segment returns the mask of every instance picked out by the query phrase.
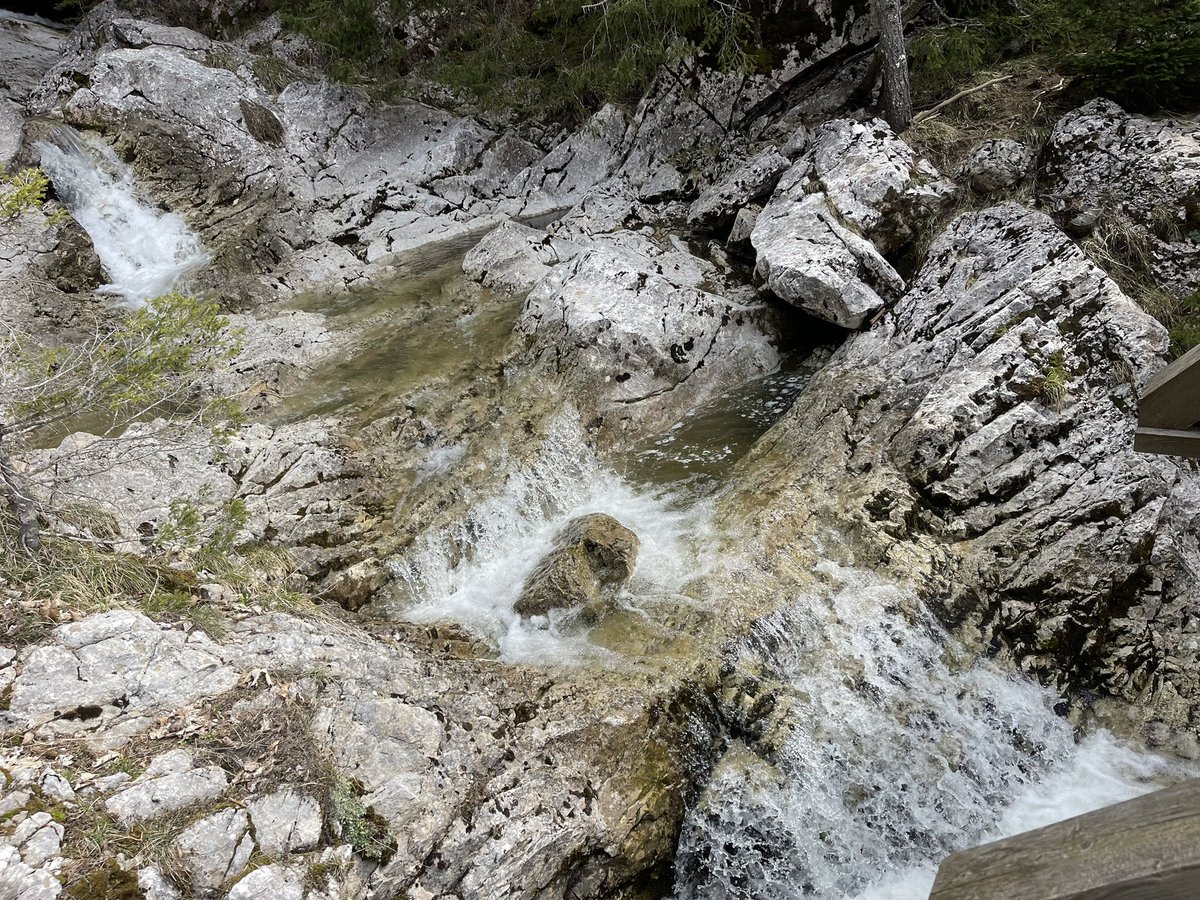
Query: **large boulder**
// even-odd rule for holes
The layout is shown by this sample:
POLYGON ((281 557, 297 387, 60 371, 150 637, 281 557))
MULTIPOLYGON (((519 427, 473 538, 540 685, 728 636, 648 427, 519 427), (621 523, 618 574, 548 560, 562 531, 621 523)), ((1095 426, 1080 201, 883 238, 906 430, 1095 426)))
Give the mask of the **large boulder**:
POLYGON ((767 565, 780 572, 802 569, 822 556, 816 547, 846 545, 848 556, 920 587, 952 625, 979 647, 1004 648, 1024 670, 1065 690, 1079 714, 1102 714, 1112 724, 1185 749, 1200 730, 1200 662, 1188 622, 1200 599, 1199 478, 1178 462, 1133 452, 1138 387, 1164 363, 1165 329, 1143 312, 1046 217, 1012 203, 960 217, 934 244, 924 266, 891 315, 845 344, 790 411, 742 464, 736 501, 761 534, 767 565))
POLYGON ((756 271, 770 289, 781 298, 828 322, 855 329, 897 297, 905 283, 885 257, 900 251, 913 241, 918 224, 936 215, 951 199, 955 191, 926 160, 920 158, 879 119, 865 123, 836 119, 817 128, 807 152, 784 175, 771 199, 756 220, 750 238, 757 255, 756 271))
POLYGON ((526 580, 514 609, 523 616, 543 616, 556 609, 582 608, 585 619, 597 619, 602 615, 608 593, 631 577, 635 567, 639 543, 636 535, 611 516, 594 513, 574 519, 563 528, 550 552, 546 554, 526 580))
POLYGON ((503 223, 483 237, 478 244, 465 255, 463 262, 463 273, 488 287, 519 293, 527 291, 547 276, 552 267, 573 258, 579 251, 579 247, 570 241, 553 234, 511 220, 503 223))
POLYGON ((780 358, 775 346, 780 328, 780 314, 754 291, 724 280, 713 264, 692 254, 682 242, 643 220, 655 217, 625 194, 623 186, 602 185, 553 227, 554 235, 581 248, 571 260, 553 267, 528 295, 515 327, 522 368, 549 374, 562 381, 579 410, 583 422, 607 444, 631 427, 656 428, 673 423, 685 410, 777 367, 780 358))
POLYGON ((1128 114, 1113 102, 1099 98, 1063 117, 1054 128, 1043 155, 1043 170, 1039 190, 1044 203, 1074 233, 1085 234, 1097 228, 1099 238, 1123 263, 1150 273, 1160 287, 1180 297, 1200 289, 1200 131, 1193 120, 1154 119, 1128 114))

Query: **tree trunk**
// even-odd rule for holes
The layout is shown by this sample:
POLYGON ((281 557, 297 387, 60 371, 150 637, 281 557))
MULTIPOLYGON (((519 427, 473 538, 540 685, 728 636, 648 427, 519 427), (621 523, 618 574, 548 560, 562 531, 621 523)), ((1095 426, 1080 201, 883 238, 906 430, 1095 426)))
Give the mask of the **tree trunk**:
POLYGON ((872 0, 874 14, 879 32, 879 42, 883 76, 881 100, 885 118, 895 132, 901 133, 912 124, 913 115, 907 58, 904 40, 904 21, 902 0, 872 0))
POLYGON ((24 478, 16 469, 7 453, 0 449, 0 478, 3 482, 6 495, 17 522, 19 543, 28 554, 33 555, 40 554, 42 547, 36 505, 31 492, 24 478))

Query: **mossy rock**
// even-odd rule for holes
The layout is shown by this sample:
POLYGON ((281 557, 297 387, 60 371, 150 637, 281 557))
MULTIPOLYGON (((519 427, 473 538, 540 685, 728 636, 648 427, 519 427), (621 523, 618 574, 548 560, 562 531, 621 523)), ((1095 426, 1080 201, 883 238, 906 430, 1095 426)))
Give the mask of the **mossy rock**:
POLYGON ((607 593, 630 578, 635 567, 639 544, 637 536, 611 516, 598 513, 579 517, 569 522, 558 537, 552 550, 545 556, 527 579, 514 609, 523 616, 545 615, 552 609, 583 607, 586 618, 597 619, 603 614, 607 593))

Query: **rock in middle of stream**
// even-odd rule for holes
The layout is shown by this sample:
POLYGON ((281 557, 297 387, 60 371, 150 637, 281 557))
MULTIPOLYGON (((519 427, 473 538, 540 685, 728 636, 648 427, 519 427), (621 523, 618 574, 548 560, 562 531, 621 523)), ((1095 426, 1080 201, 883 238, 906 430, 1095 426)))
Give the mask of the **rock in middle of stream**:
POLYGON ((514 609, 523 616, 545 615, 552 609, 581 608, 584 621, 596 621, 603 615, 609 591, 627 580, 633 573, 639 546, 638 537, 614 518, 601 512, 576 517, 564 527, 551 550, 546 554, 526 580, 514 609))

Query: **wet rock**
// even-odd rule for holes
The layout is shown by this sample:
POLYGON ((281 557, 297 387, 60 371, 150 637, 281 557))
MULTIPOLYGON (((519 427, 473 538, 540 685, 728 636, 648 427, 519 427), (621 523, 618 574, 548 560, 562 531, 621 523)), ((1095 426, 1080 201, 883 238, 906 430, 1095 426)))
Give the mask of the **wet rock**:
POLYGON ((1110 101, 1097 99, 1063 117, 1055 126, 1043 155, 1043 177, 1038 184, 1044 204, 1076 233, 1088 233, 1096 227, 1105 230, 1118 251, 1130 253, 1135 264, 1149 265, 1157 283, 1174 295, 1185 296, 1200 288, 1200 135, 1193 120, 1153 119, 1129 114, 1110 101), (1087 217, 1091 221, 1081 225, 1080 217, 1087 217))
POLYGON ((637 536, 611 516, 595 513, 571 520, 557 537, 553 549, 540 561, 523 586, 521 595, 513 607, 523 616, 545 615, 552 609, 583 608, 585 617, 596 619, 603 613, 606 591, 618 586, 630 578, 635 567, 639 542, 637 536))
POLYGON ((1004 646, 1024 671, 1070 689, 1121 728, 1157 719, 1194 734, 1200 721, 1200 660, 1185 623, 1199 598, 1200 546, 1196 544, 1197 510, 1188 505, 1200 490, 1196 475, 1174 461, 1133 452, 1138 387, 1162 366, 1167 343, 1163 327, 1143 312, 1048 219, 1015 203, 960 217, 935 241, 926 263, 889 317, 845 344, 743 465, 742 495, 766 506, 746 512, 761 526, 765 552, 780 572, 804 566, 823 526, 851 535, 854 558, 916 585, 975 646, 1004 646), (795 458, 818 461, 810 471, 796 472, 795 458), (1155 645, 1144 644, 1144 629, 1153 620, 1155 645), (779 526, 797 515, 796 528, 779 526))
POLYGON ((913 239, 917 224, 935 214, 952 198, 955 189, 926 161, 920 158, 881 121, 834 120, 817 129, 808 150, 783 177, 771 199, 756 220, 750 239, 757 254, 756 272, 776 295, 824 320, 855 329, 895 299, 903 289, 903 281, 884 256, 901 250, 913 239))
POLYGON ((323 821, 320 806, 315 799, 288 787, 260 799, 248 801, 246 807, 250 816, 258 846, 270 856, 279 858, 289 853, 306 851, 314 848, 320 840, 323 821))
POLYGON ((191 753, 185 750, 174 750, 156 757, 144 773, 127 787, 106 800, 105 808, 123 824, 127 826, 201 803, 216 800, 228 787, 228 778, 223 770, 216 766, 194 767, 191 753))
POLYGON ((329 578, 324 594, 349 610, 357 611, 369 602, 372 598, 387 582, 390 576, 384 564, 377 560, 364 560, 353 564, 329 578))
POLYGON ((1014 187, 1032 174, 1036 158, 1034 150, 1026 144, 1010 139, 989 139, 975 148, 963 163, 957 175, 978 193, 992 194, 1014 187))
POLYGON ((175 843, 179 856, 190 872, 192 885, 197 894, 204 897, 244 871, 255 847, 246 812, 239 809, 225 809, 198 821, 181 833, 175 843))
POLYGON ((782 175, 790 166, 789 160, 772 147, 760 152, 704 190, 688 210, 688 224, 706 230, 714 230, 731 224, 744 206, 771 193, 782 175))
POLYGON ((329 359, 339 348, 340 344, 328 327, 324 316, 316 313, 295 310, 265 319, 244 315, 229 315, 230 327, 239 334, 241 349, 226 369, 216 374, 214 389, 228 395, 243 393, 265 392, 272 396, 278 396, 292 389, 317 366, 329 359))
POLYGON ((463 271, 467 276, 489 287, 519 293, 527 291, 547 276, 551 268, 573 258, 579 251, 578 246, 566 239, 513 221, 507 221, 490 232, 463 258, 463 271))

